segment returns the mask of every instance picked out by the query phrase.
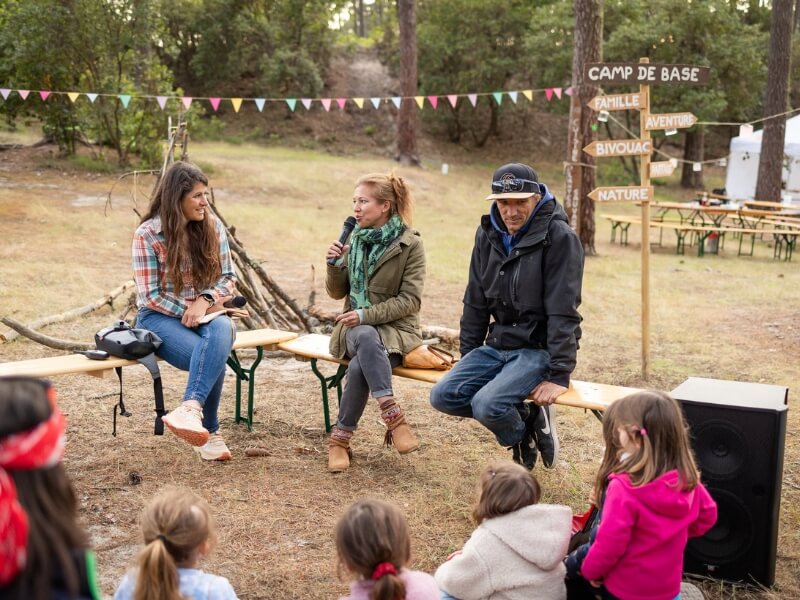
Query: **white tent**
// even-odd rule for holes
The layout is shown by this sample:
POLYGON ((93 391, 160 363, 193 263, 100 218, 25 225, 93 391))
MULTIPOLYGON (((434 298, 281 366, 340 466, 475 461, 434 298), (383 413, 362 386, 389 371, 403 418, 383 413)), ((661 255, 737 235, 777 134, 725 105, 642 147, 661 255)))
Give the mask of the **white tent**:
MULTIPOLYGON (((762 129, 747 137, 737 136, 732 138, 730 144, 730 154, 728 159, 725 189, 727 195, 735 199, 754 199, 758 172, 762 134, 762 129)), ((783 174, 782 178, 786 192, 796 197, 800 195, 800 114, 786 121, 783 174)), ((761 200, 781 200, 769 198, 761 200)))

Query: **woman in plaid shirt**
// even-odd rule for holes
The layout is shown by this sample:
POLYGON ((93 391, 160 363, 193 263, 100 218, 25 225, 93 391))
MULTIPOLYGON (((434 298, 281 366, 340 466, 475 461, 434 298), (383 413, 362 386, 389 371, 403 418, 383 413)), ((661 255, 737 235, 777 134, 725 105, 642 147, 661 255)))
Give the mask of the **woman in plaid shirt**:
POLYGON ((132 262, 137 289, 138 325, 154 332, 164 341, 157 354, 173 366, 190 372, 181 405, 162 418, 168 429, 195 447, 204 460, 228 460, 231 454, 219 432, 217 413, 223 384, 226 364, 235 336, 235 327, 229 317, 222 316, 201 325, 200 320, 209 312, 220 310, 221 304, 232 296, 236 280, 225 228, 209 209, 208 179, 196 165, 176 161, 163 175, 156 188, 148 211, 134 235, 132 250, 132 262))

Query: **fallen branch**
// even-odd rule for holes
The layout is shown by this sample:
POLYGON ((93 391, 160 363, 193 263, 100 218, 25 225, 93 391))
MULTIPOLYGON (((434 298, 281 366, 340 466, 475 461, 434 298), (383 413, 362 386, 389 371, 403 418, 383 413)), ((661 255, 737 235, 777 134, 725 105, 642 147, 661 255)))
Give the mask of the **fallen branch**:
MULTIPOLYGON (((92 312, 107 305, 113 307, 113 301, 118 297, 134 287, 134 280, 129 280, 92 303, 62 313, 41 318, 27 324, 26 328, 30 331, 37 330, 43 327, 54 323, 66 321, 92 312)), ((18 331, 7 334, 0 334, 0 342, 10 342, 21 334, 18 331)))
POLYGON ((24 336, 38 343, 55 349, 73 351, 94 349, 95 345, 91 344, 60 339, 45 335, 31 329, 22 323, 8 317, 2 317, 0 321, 7 326, 24 336))

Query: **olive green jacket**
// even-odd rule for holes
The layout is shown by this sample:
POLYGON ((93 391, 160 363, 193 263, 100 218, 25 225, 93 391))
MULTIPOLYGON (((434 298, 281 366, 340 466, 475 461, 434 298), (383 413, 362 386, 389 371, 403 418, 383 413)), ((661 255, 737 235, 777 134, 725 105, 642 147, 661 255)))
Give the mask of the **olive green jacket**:
MULTIPOLYGON (((404 355, 422 344, 419 315, 426 271, 425 252, 419 233, 407 227, 404 231, 387 249, 379 260, 367 284, 367 291, 371 306, 363 310, 362 324, 375 326, 388 353, 399 353, 404 355)), ((326 292, 334 299, 345 298, 344 313, 352 310, 349 297, 348 257, 346 252, 335 265, 327 267, 326 292)), ((345 335, 346 329, 342 323, 338 323, 332 333, 329 350, 337 358, 345 358, 346 350, 345 335)))

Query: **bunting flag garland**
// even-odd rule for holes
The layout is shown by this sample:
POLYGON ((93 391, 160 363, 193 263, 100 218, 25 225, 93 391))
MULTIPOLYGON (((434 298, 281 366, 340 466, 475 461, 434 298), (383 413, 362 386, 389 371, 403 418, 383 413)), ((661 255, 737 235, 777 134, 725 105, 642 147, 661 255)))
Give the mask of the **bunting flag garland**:
MULTIPOLYGON (((299 99, 306 110, 311 110, 313 103, 319 101, 327 113, 334 104, 341 110, 345 110, 348 100, 353 102, 359 109, 363 109, 367 100, 377 110, 384 101, 391 104, 399 110, 403 101, 415 101, 420 110, 425 108, 426 100, 435 111, 438 107, 439 98, 446 98, 452 109, 457 108, 460 97, 466 97, 472 106, 476 107, 479 96, 491 96, 498 106, 502 105, 503 95, 507 94, 513 104, 518 104, 520 92, 529 102, 533 102, 534 92, 544 92, 549 103, 555 94, 557 99, 562 99, 562 94, 572 97, 573 87, 563 87, 458 94, 420 95, 407 97, 401 96, 375 97, 305 98, 299 99)), ((74 105, 80 96, 85 94, 91 103, 95 103, 98 97, 117 98, 126 110, 134 97, 141 100, 154 100, 163 112, 166 108, 167 103, 172 99, 179 101, 184 110, 189 110, 195 97, 174 95, 114 94, 87 92, 66 92, 51 90, 38 90, 36 93, 44 103, 52 95, 65 95, 74 105)), ((260 113, 268 102, 285 102, 293 113, 296 109, 298 98, 257 98, 225 97, 201 97, 200 100, 208 100, 213 110, 217 112, 223 100, 230 100, 235 113, 239 113, 244 102, 253 101, 260 113)), ((12 88, 0 88, 1 100, 8 100, 12 92, 16 92, 23 101, 27 100, 31 90, 12 88)))

